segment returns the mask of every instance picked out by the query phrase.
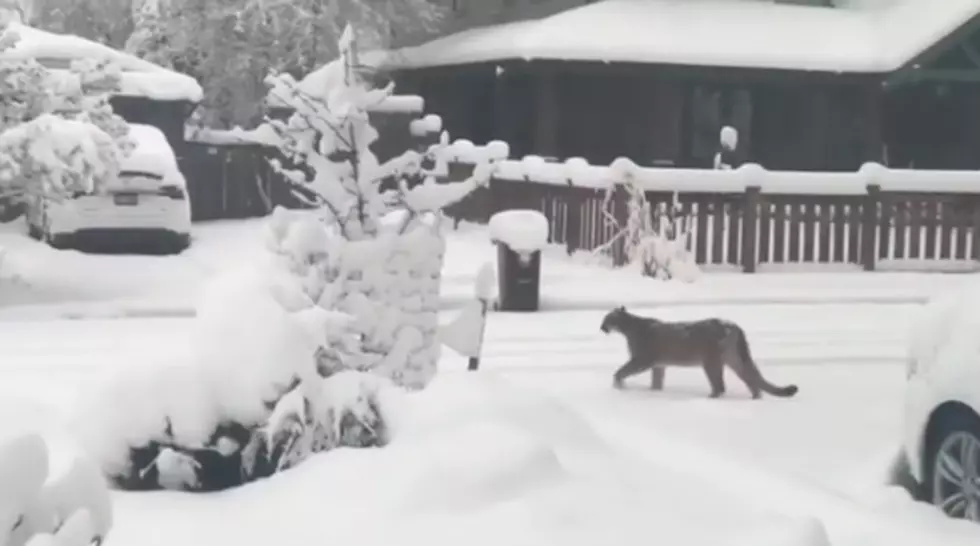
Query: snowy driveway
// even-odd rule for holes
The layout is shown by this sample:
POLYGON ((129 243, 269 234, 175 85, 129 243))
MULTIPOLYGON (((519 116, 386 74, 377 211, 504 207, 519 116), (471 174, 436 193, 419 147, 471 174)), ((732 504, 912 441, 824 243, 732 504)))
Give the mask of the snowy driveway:
MULTIPOLYGON (((706 400, 707 384, 699 369, 668 370, 666 391, 649 392, 647 376, 634 377, 627 392, 614 391, 610 386, 612 371, 625 360, 625 351, 621 339, 599 333, 600 311, 492 315, 487 333, 483 369, 552 394, 594 418, 615 421, 690 441, 735 458, 758 462, 812 482, 847 490, 880 479, 873 471, 890 452, 898 435, 903 374, 904 335, 915 305, 850 305, 710 306, 635 310, 641 314, 655 313, 662 318, 688 318, 713 313, 739 321, 746 328, 762 370, 775 383, 798 383, 802 392, 792 400, 766 398, 758 402, 749 401, 743 385, 730 377, 728 398, 718 401, 706 400)), ((70 412, 76 395, 113 372, 154 363, 179 347, 194 321, 182 318, 150 319, 4 322, 0 334, 0 400, 21 400, 70 412)), ((446 348, 444 371, 461 370, 466 364, 446 348)))
POLYGON ((615 421, 695 443, 716 452, 782 472, 845 492, 880 481, 882 460, 887 461, 899 436, 904 375, 903 359, 907 326, 918 306, 912 305, 836 305, 692 306, 633 311, 675 320, 716 314, 739 322, 746 330, 763 373, 775 384, 797 383, 802 392, 790 401, 766 397, 761 401, 751 401, 743 384, 729 375, 727 397, 721 400, 707 400, 707 383, 700 369, 669 369, 664 392, 648 391, 649 375, 632 378, 627 393, 611 389, 611 373, 626 360, 622 338, 600 334, 601 312, 568 312, 527 315, 495 315, 488 328, 483 369, 551 393, 597 419, 615 421))
MULTIPOLYGON (((493 315, 487 331, 483 373, 503 375, 507 380, 546 392, 582 414, 595 428, 634 446, 633 451, 669 467, 672 461, 697 473, 697 465, 721 465, 728 469, 727 487, 784 511, 807 516, 823 503, 846 518, 850 502, 880 512, 884 521, 894 521, 894 497, 883 499, 880 484, 899 431, 903 375, 902 360, 907 324, 918 306, 910 304, 667 306, 633 311, 671 319, 720 314, 745 326, 761 369, 775 383, 797 383, 802 391, 795 399, 749 400, 742 384, 730 379, 728 398, 708 401, 705 380, 699 370, 668 370, 666 391, 649 392, 646 377, 635 377, 625 393, 611 389, 610 375, 626 356, 620 339, 599 333, 600 311, 574 311, 493 315), (766 483, 790 484, 766 490, 766 483)), ((154 363, 180 347, 194 320, 183 318, 3 322, 0 335, 0 417, 15 417, 25 425, 69 415, 76 396, 110 373, 154 363)), ((444 372, 461 374, 466 362, 446 349, 444 372)), ((723 469, 705 469, 706 476, 723 469)))

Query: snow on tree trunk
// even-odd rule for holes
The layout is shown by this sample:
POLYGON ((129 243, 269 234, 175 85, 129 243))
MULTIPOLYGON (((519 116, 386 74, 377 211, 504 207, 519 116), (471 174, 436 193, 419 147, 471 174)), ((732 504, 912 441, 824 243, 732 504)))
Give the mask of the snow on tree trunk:
POLYGON ((354 368, 368 370, 388 378, 396 384, 415 389, 422 388, 435 376, 441 345, 438 338, 438 315, 441 274, 445 249, 444 236, 437 223, 419 226, 404 233, 385 233, 373 240, 345 242, 341 261, 328 273, 331 283, 319 300, 320 306, 339 309, 356 317, 363 336, 359 358, 354 368))
MULTIPOLYGON (((337 72, 323 81, 337 82, 335 87, 315 96, 304 92, 289 75, 272 75, 267 81, 275 98, 295 111, 288 120, 269 122, 280 138, 279 147, 285 156, 296 164, 305 166, 309 171, 288 170, 277 162, 276 166, 291 180, 312 189, 317 197, 316 204, 333 238, 326 267, 322 270, 322 294, 315 296, 320 305, 355 315, 364 335, 360 353, 349 365, 355 369, 372 371, 408 388, 423 388, 435 373, 440 350, 437 332, 437 309, 445 242, 441 228, 442 208, 462 198, 489 179, 493 169, 491 161, 478 164, 470 180, 452 184, 439 184, 422 168, 423 156, 411 150, 381 165, 370 148, 379 135, 368 120, 368 108, 391 97, 394 88, 372 89, 359 64, 353 30, 348 26, 339 43, 340 58, 323 69, 337 72), (381 183, 387 180, 395 182, 397 190, 382 192, 381 183)), ((426 154, 434 158, 450 144, 446 136, 426 154)))

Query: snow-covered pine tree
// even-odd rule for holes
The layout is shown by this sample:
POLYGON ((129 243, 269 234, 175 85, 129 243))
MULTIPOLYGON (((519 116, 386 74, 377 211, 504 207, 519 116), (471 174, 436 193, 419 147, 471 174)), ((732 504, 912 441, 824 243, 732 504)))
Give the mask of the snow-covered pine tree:
MULTIPOLYGON (((317 249, 326 255, 311 296, 320 306, 353 314, 363 332, 360 357, 347 364, 354 369, 370 370, 408 388, 423 388, 435 374, 440 348, 436 333, 439 290, 445 243, 440 227, 442 208, 460 199, 489 179, 494 165, 488 161, 477 165, 471 178, 455 184, 438 184, 422 170, 424 155, 411 150, 381 165, 370 148, 379 135, 368 119, 368 107, 390 98, 394 87, 373 88, 360 67, 352 28, 348 26, 339 42, 340 57, 326 68, 340 72, 332 79, 336 86, 315 96, 301 90, 289 75, 274 75, 267 80, 274 96, 294 110, 289 119, 269 121, 280 137, 279 147, 284 156, 305 169, 288 172, 287 178, 312 190, 327 236, 324 248, 317 249), (397 190, 382 191, 382 181, 394 180, 397 190), (410 180, 425 180, 411 188, 410 180)), ((445 138, 426 153, 435 157, 448 143, 445 138)))

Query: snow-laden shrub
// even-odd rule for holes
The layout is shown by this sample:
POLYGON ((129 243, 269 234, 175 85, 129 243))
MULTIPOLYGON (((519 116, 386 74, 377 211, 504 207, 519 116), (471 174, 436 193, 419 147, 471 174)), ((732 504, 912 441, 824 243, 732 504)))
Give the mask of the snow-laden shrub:
POLYGON ((69 120, 53 114, 43 114, 35 119, 15 126, 0 133, 0 190, 5 195, 42 195, 55 199, 62 199, 79 192, 95 192, 119 171, 119 150, 113 138, 93 124, 82 121, 69 120))
POLYGON ((611 165, 615 178, 606 193, 602 207, 605 221, 615 226, 616 231, 613 237, 596 251, 603 253, 622 240, 627 263, 640 271, 643 275, 662 280, 676 279, 686 282, 694 282, 700 275, 700 270, 689 248, 691 219, 685 216, 675 191, 671 203, 659 202, 654 208, 647 199, 644 188, 636 182, 634 172, 638 167, 628 160, 620 159, 611 165), (625 225, 621 225, 615 213, 616 198, 625 199, 626 210, 625 225))
POLYGON ((385 378, 341 365, 359 348, 359 333, 349 315, 322 308, 306 294, 320 255, 307 253, 309 239, 325 226, 314 220, 293 221, 290 213, 279 208, 269 223, 267 251, 251 267, 228 271, 209 282, 197 307, 196 326, 187 359, 117 377, 107 389, 93 393, 88 404, 77 413, 77 429, 81 442, 116 486, 130 490, 165 489, 193 491, 214 491, 240 485, 294 466, 313 454, 339 447, 378 447, 389 440, 382 396, 394 387, 385 378))
POLYGON ((81 546, 101 543, 111 528, 112 521, 111 498, 100 472, 87 461, 78 459, 66 473, 48 482, 49 462, 47 446, 41 436, 30 434, 0 443, 0 546, 18 546, 44 544, 56 546, 81 546))
POLYGON ((58 110, 59 114, 69 119, 91 123, 112 137, 123 154, 127 155, 134 149, 136 144, 129 136, 129 125, 122 117, 115 113, 109 101, 112 95, 121 90, 121 68, 108 60, 84 59, 72 62, 64 93, 61 98, 58 110))
MULTIPOLYGON (((49 70, 33 59, 1 58, 0 63, 0 94, 5 98, 0 103, 0 204, 5 210, 21 211, 25 198, 42 195, 56 200, 74 193, 99 191, 100 187, 118 172, 119 158, 133 148, 127 137, 128 124, 112 112, 109 96, 120 87, 118 66, 104 61, 78 61, 69 71, 49 70)), ((14 46, 20 38, 15 28, 5 28, 0 35, 0 52, 14 46)), ((3 214, 3 220, 8 221, 20 215, 3 214)))

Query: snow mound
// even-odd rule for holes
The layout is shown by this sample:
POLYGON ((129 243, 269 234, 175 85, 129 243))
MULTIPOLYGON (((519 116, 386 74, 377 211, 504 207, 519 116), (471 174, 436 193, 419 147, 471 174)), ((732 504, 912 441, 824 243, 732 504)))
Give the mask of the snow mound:
POLYGON ((112 509, 108 490, 99 472, 87 460, 77 460, 69 471, 51 480, 49 474, 49 449, 43 438, 38 434, 30 433, 0 442, 0 515, 0 546, 18 546, 45 542, 62 546, 86 546, 107 536, 112 525, 112 509))
POLYGON ((135 143, 135 149, 122 161, 121 170, 129 170, 146 171, 161 175, 174 174, 183 179, 176 160, 176 155, 162 131, 153 126, 135 123, 130 123, 129 128, 129 136, 135 143))
MULTIPOLYGON (((204 546, 220 541, 230 542, 307 544, 323 534, 324 515, 329 514, 331 539, 335 542, 377 546, 401 542, 440 545, 464 543, 479 546, 554 544, 590 546, 609 543, 630 546, 648 545, 653 532, 674 546, 726 545, 742 533, 762 530, 771 524, 793 527, 747 508, 697 476, 678 476, 672 470, 649 465, 610 445, 574 408, 533 390, 521 388, 490 373, 438 376, 426 390, 384 397, 394 417, 391 442, 382 450, 333 450, 289 471, 221 495, 182 497, 178 505, 170 495, 120 496, 117 510, 125 513, 112 532, 119 545, 143 538, 149 546, 172 544, 204 546), (261 524, 228 526, 229 512, 241 521, 261 524), (153 525, 161 513, 167 514, 168 525, 153 525), (712 526, 703 525, 705 514, 711 514, 712 526)), ((770 540, 765 546, 797 546, 806 533, 787 530, 783 544, 770 540)))
POLYGON ((923 371, 931 369, 943 362, 958 364, 962 361, 970 362, 980 350, 980 342, 975 334, 980 328, 980 318, 975 311, 980 303, 980 281, 974 279, 963 288, 939 294, 931 299, 911 326, 909 333, 908 358, 917 371, 923 371))
POLYGON ((834 546, 831 541, 826 528, 820 520, 815 518, 786 518, 785 521, 776 522, 758 529, 725 544, 725 546, 834 546))
POLYGON ((449 436, 438 436, 425 444, 425 452, 430 459, 429 465, 420 472, 409 494, 419 499, 416 509, 426 510, 441 509, 460 509, 518 498, 525 491, 560 481, 567 475, 555 450, 545 441, 524 430, 517 429, 513 424, 487 419, 482 421, 468 422, 449 436))
POLYGON ((441 117, 435 114, 429 114, 421 118, 412 121, 409 126, 411 135, 415 137, 422 137, 433 134, 440 133, 443 129, 443 123, 441 117))
POLYGON ((492 241, 505 244, 513 250, 519 252, 532 252, 541 250, 547 245, 550 227, 547 217, 535 210, 525 209, 514 209, 498 212, 492 216, 488 225, 492 241))

